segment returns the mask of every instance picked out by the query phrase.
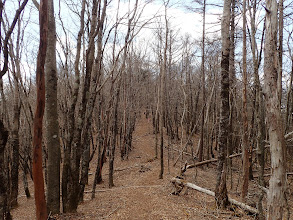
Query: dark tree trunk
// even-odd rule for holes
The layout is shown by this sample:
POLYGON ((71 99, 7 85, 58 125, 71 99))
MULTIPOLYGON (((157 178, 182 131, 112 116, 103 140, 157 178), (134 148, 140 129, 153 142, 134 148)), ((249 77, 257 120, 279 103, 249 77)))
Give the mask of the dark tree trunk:
POLYGON ((114 162, 116 145, 118 130, 118 109, 120 92, 121 84, 121 80, 119 80, 118 86, 115 98, 115 103, 112 110, 113 111, 112 120, 112 129, 111 127, 112 133, 112 137, 110 142, 109 157, 109 188, 112 188, 114 185, 113 174, 114 176, 114 162))
POLYGON ((13 124, 13 128, 11 134, 12 157, 11 172, 11 183, 10 202, 11 206, 13 207, 17 205, 18 190, 19 176, 19 127, 20 113, 19 94, 18 87, 17 85, 15 89, 16 89, 15 93, 13 111, 14 109, 13 124))
POLYGON ((242 120, 243 131, 242 142, 243 150, 242 148, 243 158, 243 163, 242 184, 242 200, 246 201, 247 192, 248 194, 249 176, 249 170, 250 166, 249 162, 249 143, 250 145, 248 138, 248 121, 247 100, 247 66, 246 61, 247 63, 246 36, 246 0, 244 0, 243 5, 243 51, 242 49, 243 55, 243 79, 242 100, 243 105, 242 112, 242 120))
POLYGON ((11 219, 10 212, 8 205, 8 201, 7 188, 8 184, 7 183, 7 175, 5 171, 6 169, 4 157, 5 152, 5 148, 8 138, 9 133, 8 132, 4 126, 4 125, 1 119, 0 122, 0 184, 0 219, 4 219, 3 220, 7 219, 11 219))
MULTIPOLYGON (((78 34, 77 43, 77 49, 75 61, 75 80, 72 97, 73 96, 72 102, 69 109, 68 116, 68 133, 69 137, 66 140, 66 144, 64 150, 64 158, 62 176, 62 194, 63 212, 72 212, 76 211, 77 203, 72 203, 73 199, 70 197, 78 195, 78 189, 74 189, 74 185, 73 182, 76 175, 74 176, 75 166, 75 162, 76 152, 74 151, 77 145, 73 142, 75 130, 75 113, 77 109, 77 103, 78 95, 80 84, 80 74, 79 67, 80 61, 81 43, 82 37, 84 33, 84 20, 86 0, 82 0, 82 6, 80 19, 80 29, 78 34), (73 158, 73 170, 71 167, 71 153, 73 158)), ((76 186, 78 183, 78 175, 77 180, 76 186)))
POLYGON ((28 173, 28 168, 27 163, 25 160, 23 167, 23 184, 25 193, 27 198, 30 198, 31 197, 28 185, 27 175, 28 173))
POLYGON ((217 179, 215 191, 215 196, 216 202, 218 207, 223 208, 227 206, 228 202, 227 190, 226 185, 226 162, 227 148, 229 117, 229 57, 230 47, 229 32, 230 16, 231 0, 225 0, 224 5, 222 21, 221 27, 222 41, 222 49, 221 72, 221 97, 220 120, 219 143, 218 160, 217 175, 217 179))

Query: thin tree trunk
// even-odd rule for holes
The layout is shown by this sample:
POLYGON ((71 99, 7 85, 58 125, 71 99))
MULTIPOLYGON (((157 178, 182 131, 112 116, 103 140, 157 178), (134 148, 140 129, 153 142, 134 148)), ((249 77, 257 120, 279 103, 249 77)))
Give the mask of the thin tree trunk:
POLYGON ((8 138, 9 134, 4 125, 1 119, 0 120, 0 184, 0 219, 4 219, 3 220, 7 219, 11 219, 8 205, 7 184, 7 179, 6 177, 7 175, 5 171, 6 169, 4 156, 5 154, 5 148, 8 138))
POLYGON ((293 57, 290 50, 289 51, 291 59, 291 66, 290 81, 287 95, 286 110, 286 115, 285 119, 286 119, 285 133, 288 132, 289 129, 291 124, 292 118, 291 111, 292 113, 292 106, 293 98, 292 100, 293 80, 293 57))
MULTIPOLYGON (((14 62, 11 63, 14 70, 16 69, 13 76, 15 89, 14 93, 13 108, 13 122, 11 131, 11 135, 12 157, 11 168, 10 205, 15 206, 17 205, 18 189, 19 177, 18 179, 19 171, 19 133, 20 115, 20 111, 21 107, 20 106, 19 87, 20 67, 20 45, 21 23, 19 17, 22 11, 26 5, 28 1, 24 0, 21 5, 19 1, 19 8, 16 12, 14 19, 9 29, 6 34, 3 47, 4 61, 3 68, 1 72, 1 75, 6 73, 8 64, 8 54, 9 52, 8 41, 11 40, 10 37, 15 27, 16 23, 18 24, 18 29, 16 43, 16 51, 18 55, 14 56, 13 52, 13 48, 10 47, 10 51, 13 55, 10 55, 14 58, 14 62)), ((3 84, 1 90, 3 99, 5 105, 5 100, 3 90, 3 84)), ((5 110, 7 111, 7 107, 5 110)), ((1 80, 2 82, 2 75, 1 80)))
POLYGON ((278 4, 279 8, 279 32, 278 30, 279 37, 278 42, 279 40, 278 51, 278 92, 280 103, 281 105, 282 101, 282 73, 283 49, 283 35, 284 23, 283 19, 284 15, 284 6, 283 1, 285 0, 280 0, 278 4))
POLYGON ((15 79, 15 88, 13 104, 13 113, 14 111, 13 117, 13 121, 11 135, 12 156, 11 175, 11 188, 10 203, 12 207, 16 206, 17 204, 18 191, 19 175, 19 133, 20 113, 21 108, 20 106, 18 80, 16 76, 15 79))
POLYGON ((71 159, 70 158, 72 150, 72 144, 74 136, 75 124, 75 114, 77 106, 78 94, 80 86, 80 72, 79 68, 80 62, 80 55, 81 49, 82 37, 84 33, 84 20, 86 0, 82 0, 82 6, 80 18, 80 29, 77 38, 77 45, 75 63, 74 62, 75 70, 75 80, 72 95, 73 99, 69 109, 68 118, 68 132, 69 136, 66 141, 66 145, 64 149, 64 158, 62 176, 62 194, 63 212, 71 212, 77 209, 71 205, 70 198, 70 193, 72 186, 73 171, 70 167, 70 163, 71 159))
POLYGON ((115 102, 113 108, 113 112, 112 117, 113 115, 112 122, 112 135, 110 144, 109 157, 109 188, 112 188, 114 185, 114 181, 113 177, 114 173, 114 165, 115 153, 116 145, 118 130, 118 109, 120 92, 121 84, 121 78, 118 83, 118 87, 115 96, 115 102))
POLYGON ((39 21, 40 23, 40 42, 37 63, 36 79, 37 87, 37 98, 35 116, 34 121, 34 125, 33 148, 34 146, 33 155, 33 173, 35 197, 36 213, 37 220, 46 220, 48 215, 47 210, 45 198, 44 182, 42 164, 42 135, 43 120, 45 104, 45 75, 44 68, 46 55, 47 43, 48 21, 48 0, 42 0, 40 3, 39 21))
MULTIPOLYGON (((256 25, 255 27, 256 18, 255 20, 257 10, 256 8, 257 4, 255 0, 251 2, 250 12, 251 22, 251 44, 253 63, 254 78, 255 96, 255 119, 257 130, 256 140, 257 150, 257 157, 259 166, 258 171, 258 184, 263 187, 265 187, 264 176, 264 161, 265 129, 266 131, 265 124, 265 114, 262 90, 260 83, 258 70, 261 59, 262 46, 263 44, 264 28, 263 30, 260 53, 258 55, 256 40, 256 25)), ((262 200, 264 196, 264 192, 261 192, 261 195, 259 196, 258 203, 259 217, 261 220, 265 219, 264 213, 263 211, 262 200)), ((265 27, 265 21, 264 24, 265 27)))
POLYGON ((161 167, 159 175, 159 179, 163 179, 164 167, 164 128, 164 117, 165 97, 165 83, 166 79, 167 63, 167 56, 168 40, 169 28, 168 30, 167 10, 167 5, 165 5, 165 23, 166 27, 165 32, 165 41, 163 57, 162 69, 161 73, 160 92, 160 163, 161 167))
POLYGON ((25 193, 27 198, 30 198, 31 197, 28 185, 27 175, 28 173, 28 168, 27 163, 25 160, 23 167, 23 184, 25 193))
POLYGON ((247 66, 246 62, 247 57, 246 42, 246 0, 244 0, 243 3, 243 71, 243 95, 242 99, 243 103, 242 115, 243 125, 243 158, 243 171, 242 176, 242 200, 245 201, 248 192, 249 176, 249 149, 248 132, 248 128, 247 97, 247 66))
MULTIPOLYGON (((96 30, 98 36, 97 45, 97 54, 95 60, 93 64, 91 75, 91 87, 87 107, 84 130, 82 137, 81 135, 82 140, 81 145, 84 146, 83 153, 82 162, 81 175, 79 185, 80 185, 79 196, 79 200, 83 200, 83 195, 85 186, 88 181, 88 176, 90 157, 90 132, 92 125, 92 117, 95 105, 98 92, 97 89, 98 85, 100 85, 99 81, 101 80, 102 72, 102 65, 103 55, 102 44, 104 27, 104 23, 106 15, 107 4, 107 0, 104 0, 102 10, 99 9, 98 18, 98 22, 96 30)), ((99 1, 99 8, 103 4, 99 1)))
POLYGON ((204 128, 205 124, 204 120, 205 116, 205 106, 206 106, 205 102, 206 98, 205 84, 205 26, 206 0, 203 0, 203 21, 202 40, 202 61, 201 65, 202 77, 202 107, 201 126, 201 132, 199 148, 199 152, 198 157, 199 161, 201 161, 203 160, 204 142, 204 134, 205 130, 204 128))
MULTIPOLYGON (((232 154, 235 147, 233 146, 234 144, 233 139, 234 141, 234 132, 233 128, 234 128, 233 124, 235 112, 234 99, 233 97, 236 91, 235 86, 236 71, 235 70, 235 0, 232 0, 231 17, 231 24, 230 39, 231 43, 230 48, 230 52, 229 73, 229 78, 230 82, 229 83, 229 91, 230 89, 229 98, 230 111, 229 120, 229 133, 227 149, 228 155, 232 154)), ((227 159, 228 169, 230 173, 230 185, 231 189, 233 188, 232 167, 232 159, 229 158, 227 159)))

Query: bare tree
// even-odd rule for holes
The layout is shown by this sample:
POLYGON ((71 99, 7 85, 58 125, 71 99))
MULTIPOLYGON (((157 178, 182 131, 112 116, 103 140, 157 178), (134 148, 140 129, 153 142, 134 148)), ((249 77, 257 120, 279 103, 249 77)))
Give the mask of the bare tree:
POLYGON ((221 70, 221 96, 220 119, 219 144, 218 160, 217 175, 217 181, 215 191, 215 197, 218 207, 224 207, 228 204, 228 200, 226 182, 226 163, 227 145, 228 135, 229 113, 229 62, 230 46, 229 31, 231 11, 231 0, 225 0, 224 3, 223 14, 221 24, 222 49, 221 70))
POLYGON ((164 1, 165 11, 165 16, 164 14, 166 28, 165 29, 165 42, 163 54, 163 61, 161 70, 160 75, 160 98, 159 96, 160 104, 160 115, 159 113, 160 119, 160 161, 161 167, 159 177, 161 179, 163 178, 164 168, 164 122, 164 118, 165 110, 164 112, 165 106, 165 85, 166 79, 167 63, 167 59, 168 41, 169 31, 168 26, 167 11, 167 7, 169 3, 169 1, 165 2, 164 1))
MULTIPOLYGON (((256 135, 257 157, 259 166, 258 173, 258 184, 263 187, 265 187, 264 176, 264 167, 265 163, 264 156, 265 135, 266 131, 265 124, 265 110, 264 105, 263 90, 261 86, 258 72, 260 64, 262 57, 263 44, 265 27, 265 18, 264 21, 264 27, 262 31, 262 36, 260 44, 260 50, 257 49, 256 32, 257 31, 256 26, 257 0, 251 0, 253 1, 248 1, 249 5, 249 10, 251 25, 251 33, 250 37, 251 45, 253 66, 254 82, 254 86, 255 114, 254 112, 256 127, 256 135)), ((264 192, 262 191, 259 197, 258 205, 259 215, 259 219, 265 219, 264 212, 263 214, 262 200, 264 196, 264 192)))
POLYGON ((10 40, 9 52, 11 59, 11 71, 13 78, 13 85, 10 86, 14 88, 13 107, 13 115, 11 131, 10 144, 12 147, 11 175, 11 181, 10 204, 12 207, 17 205, 18 192, 19 172, 20 156, 19 158, 20 150, 20 140, 19 136, 20 118, 21 109, 20 100, 20 83, 21 73, 20 69, 21 61, 21 54, 20 56, 21 47, 20 43, 21 39, 21 20, 19 19, 17 23, 18 28, 17 29, 16 45, 14 47, 12 40, 10 40), (15 48, 15 53, 13 52, 15 48))
POLYGON ((84 32, 84 22, 85 12, 86 0, 82 0, 82 6, 80 16, 80 28, 78 33, 77 42, 77 48, 74 66, 75 74, 74 84, 72 94, 71 92, 72 98, 69 108, 67 118, 67 130, 69 137, 67 137, 64 149, 64 158, 62 176, 62 194, 63 212, 68 212, 75 211, 77 207, 74 207, 70 201, 75 192, 69 192, 72 190, 73 184, 72 180, 73 176, 71 165, 72 164, 70 160, 71 159, 71 155, 74 129, 75 129, 75 113, 77 109, 77 105, 78 95, 80 84, 80 59, 81 51, 82 39, 84 32))
POLYGON ((7 219, 12 219, 10 216, 9 205, 8 207, 7 188, 7 182, 6 178, 5 165, 4 156, 5 148, 8 138, 9 133, 8 132, 4 126, 4 125, 1 119, 0 122, 0 182, 1 180, 0 189, 0 219, 6 220, 7 219))
POLYGON ((56 55, 56 29, 54 13, 54 4, 53 0, 48 0, 48 41, 46 57, 45 69, 46 91, 46 109, 45 107, 46 115, 46 139, 48 156, 47 175, 47 203, 48 211, 52 212, 52 214, 60 213, 60 155, 59 132, 59 128, 57 106, 57 78, 56 55))
POLYGON ((284 0, 280 0, 278 4, 279 16, 278 15, 279 20, 278 25, 278 63, 278 91, 280 103, 282 104, 282 84, 283 66, 283 41, 284 23, 284 0))
POLYGON ((270 180, 268 195, 268 200, 267 207, 268 205, 267 219, 282 219, 283 215, 283 211, 285 204, 284 195, 286 186, 285 177, 285 159, 284 155, 285 143, 284 136, 281 113, 281 107, 278 92, 278 67, 277 44, 277 37, 278 17, 277 13, 278 7, 276 0, 266 0, 266 30, 265 35, 264 58, 264 74, 265 84, 264 88, 267 111, 266 119, 268 124, 271 155, 271 162, 272 174, 270 180))
MULTIPOLYGON (((5 171, 4 152, 8 137, 8 133, 4 126, 2 119, 1 118, 0 125, 1 129, 0 133, 1 137, 0 155, 1 177, 0 203, 0 216, 4 219, 11 219, 10 215, 8 203, 8 196, 9 188, 7 180, 5 177, 7 175, 5 171)), ((15 101, 15 111, 13 127, 14 127, 13 135, 12 139, 13 147, 13 160, 12 177, 14 186, 13 187, 13 193, 12 197, 15 205, 17 204, 18 189, 19 155, 19 141, 18 137, 19 119, 19 114, 20 108, 18 104, 19 98, 16 94, 15 101)), ((27 4, 28 0, 24 0, 20 5, 19 1, 19 7, 16 11, 14 18, 9 28, 5 34, 4 40, 2 45, 2 37, 0 40, 0 45, 3 46, 3 51, 4 61, 3 66, 0 72, 1 94, 3 100, 5 100, 3 89, 3 83, 2 78, 8 70, 9 46, 9 41, 22 12, 27 4)), ((0 36, 2 30, 1 26, 3 23, 3 14, 4 6, 6 1, 2 2, 2 0, 0 0, 0 36)))
POLYGON ((34 120, 34 124, 33 147, 34 147, 33 154, 33 173, 35 196, 36 214, 37 220, 46 220, 48 215, 47 210, 45 198, 44 183, 42 163, 42 135, 43 118, 45 106, 45 73, 44 68, 46 56, 47 44, 48 22, 48 0, 41 0, 40 5, 39 15, 40 35, 40 40, 38 56, 37 61, 36 80, 37 88, 37 98, 35 116, 34 120))
POLYGON ((243 142, 243 169, 242 198, 245 201, 248 192, 249 176, 249 150, 248 129, 248 122, 247 101, 247 59, 246 38, 246 0, 243 0, 243 52, 243 70, 242 68, 243 74, 243 92, 242 90, 243 108, 242 112, 243 116, 243 142))
POLYGON ((203 12, 202 39, 202 58, 201 63, 202 81, 202 102, 203 108, 202 106, 201 125, 201 129, 199 149, 199 156, 198 154, 199 161, 202 161, 203 159, 204 141, 204 135, 205 131, 204 126, 205 126, 204 122, 205 114, 205 106, 206 106, 205 102, 206 96, 205 74, 205 37, 206 10, 206 0, 203 0, 203 12))

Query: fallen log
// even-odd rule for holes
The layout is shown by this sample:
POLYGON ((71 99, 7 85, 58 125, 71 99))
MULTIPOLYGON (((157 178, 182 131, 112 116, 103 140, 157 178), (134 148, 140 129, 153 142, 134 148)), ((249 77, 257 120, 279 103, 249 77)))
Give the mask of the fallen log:
MULTIPOLYGON (((214 162, 217 162, 218 160, 217 158, 213 158, 213 159, 203 161, 195 163, 195 164, 188 165, 186 164, 184 168, 181 169, 181 174, 182 174, 188 169, 203 165, 214 162)), ((234 155, 227 156, 227 158, 232 158, 237 157, 242 155, 242 153, 238 153, 236 154, 232 154, 234 155)), ((253 149, 252 152, 258 151, 257 150, 257 149, 253 149)), ((269 146, 265 147, 265 148, 269 148, 267 147, 269 146)))
MULTIPOLYGON (((193 189, 204 193, 211 196, 215 197, 215 193, 214 192, 207 189, 203 188, 191 183, 185 181, 177 178, 172 178, 171 181, 174 185, 176 183, 193 189)), ((232 204, 233 204, 239 207, 252 213, 257 214, 259 213, 257 209, 246 204, 238 201, 234 199, 228 197, 228 201, 232 204)))
POLYGON ((195 163, 196 164, 187 165, 186 168, 187 169, 193 168, 199 166, 214 162, 216 162, 219 160, 215 158, 212 159, 203 161, 195 163))
MULTIPOLYGON (((207 164, 214 162, 217 162, 218 160, 217 158, 213 158, 213 159, 203 161, 199 162, 198 162, 194 164, 189 165, 185 164, 184 168, 181 169, 181 174, 182 174, 188 169, 196 167, 207 164)), ((240 153, 237 154, 234 154, 227 157, 228 158, 232 158, 243 155, 240 153)))

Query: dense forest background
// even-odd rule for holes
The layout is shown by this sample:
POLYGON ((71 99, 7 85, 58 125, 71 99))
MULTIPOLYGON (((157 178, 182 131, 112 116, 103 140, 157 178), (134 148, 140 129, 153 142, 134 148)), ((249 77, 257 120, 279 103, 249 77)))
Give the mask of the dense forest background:
MULTIPOLYGON (((247 203, 249 185, 256 184, 261 191, 257 196, 258 202, 246 208, 261 218, 275 219, 290 218, 290 211, 288 199, 291 195, 288 179, 292 174, 293 138, 293 56, 292 52, 293 30, 293 2, 286 0, 245 0, 241 1, 229 0, 222 1, 208 0, 181 1, 107 0, 32 0, 0 1, 1 35, 0 116, 0 218, 11 219, 10 209, 18 205, 19 181, 23 182, 26 197, 30 197, 28 178, 34 181, 36 213, 37 219, 47 219, 49 213, 53 214, 75 212, 84 197, 85 188, 88 184, 89 167, 95 165, 91 194, 94 199, 97 184, 101 184, 104 163, 108 163, 108 187, 114 187, 114 160, 127 160, 133 149, 133 135, 138 122, 144 116, 152 125, 152 131, 155 136, 155 142, 152 147, 154 160, 160 160, 160 171, 157 178, 163 179, 166 171, 166 159, 169 167, 180 163, 180 178, 189 169, 217 161, 217 178, 214 190, 217 207, 224 208, 230 203, 226 181, 233 172, 233 157, 240 158, 241 205, 247 203), (257 171, 257 177, 253 177, 253 171, 257 171), (176 151, 177 157, 171 156, 176 151)), ((176 177, 172 181, 176 186, 185 184, 176 177)))

